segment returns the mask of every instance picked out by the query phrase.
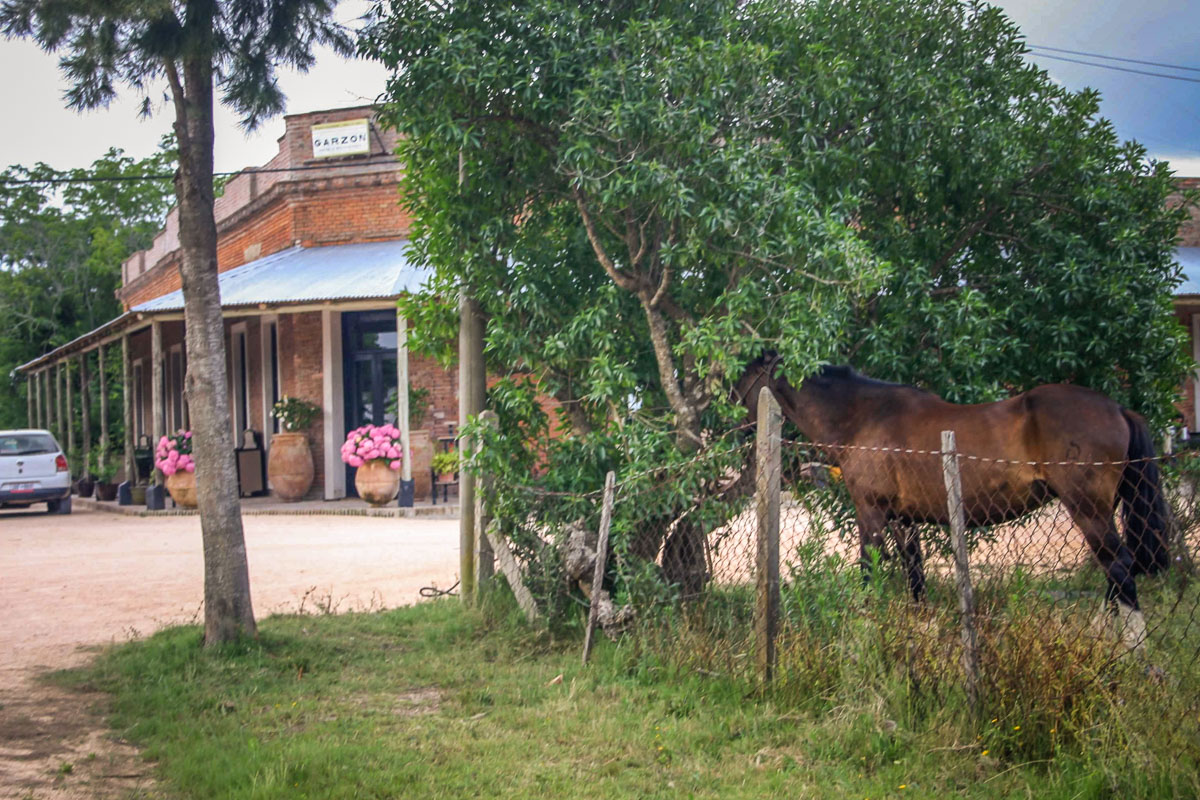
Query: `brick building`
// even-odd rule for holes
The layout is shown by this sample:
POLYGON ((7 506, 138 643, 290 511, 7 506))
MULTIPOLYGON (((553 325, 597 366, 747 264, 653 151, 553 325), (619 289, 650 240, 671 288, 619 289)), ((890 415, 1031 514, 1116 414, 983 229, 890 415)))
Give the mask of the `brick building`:
MULTIPOLYGON (((1190 219, 1181 228, 1176 258, 1184 273, 1184 282, 1175 290, 1174 305, 1176 316, 1189 334, 1190 353, 1194 362, 1200 363, 1200 208, 1192 207, 1190 211, 1190 219)), ((1197 391, 1197 376, 1193 375, 1184 385, 1184 395, 1181 411, 1189 431, 1195 432, 1200 430, 1196 422, 1200 419, 1200 395, 1197 391)), ((1200 189, 1200 178, 1181 178, 1176 181, 1180 187, 1193 190, 1200 189)))
MULTIPOLYGON (((365 106, 286 116, 277 156, 261 167, 246 169, 231 179, 216 202, 218 261, 228 357, 228 374, 235 441, 268 449, 277 424, 269 413, 274 401, 285 395, 303 398, 321 406, 323 418, 308 431, 316 475, 310 496, 337 499, 354 493, 352 472, 340 461, 339 449, 348 431, 364 423, 396 423, 406 373, 413 403, 411 470, 417 498, 429 497, 431 448, 447 442, 458 422, 457 374, 424 359, 410 358, 405 348, 407 328, 396 312, 396 297, 419 286, 426 276, 406 259, 410 221, 399 202, 395 135, 375 124, 373 107, 365 106)), ((58 371, 96 370, 107 349, 125 360, 128 435, 134 448, 156 440, 161 433, 189 426, 183 387, 186 364, 177 208, 149 248, 133 255, 122 266, 121 298, 125 313, 100 328, 19 368, 32 380, 31 423, 54 423, 58 371)), ((243 493, 254 487, 255 475, 243 474, 243 493)))

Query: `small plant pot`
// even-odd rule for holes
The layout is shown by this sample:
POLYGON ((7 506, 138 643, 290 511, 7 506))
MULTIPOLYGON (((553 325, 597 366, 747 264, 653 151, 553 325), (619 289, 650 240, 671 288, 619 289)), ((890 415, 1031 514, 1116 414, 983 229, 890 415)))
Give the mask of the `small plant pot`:
POLYGON ((274 495, 285 502, 295 502, 303 499, 311 487, 314 476, 314 466, 307 436, 302 433, 287 432, 275 434, 271 440, 271 446, 268 462, 268 475, 274 495))
POLYGON ((192 509, 197 507, 196 485, 195 474, 187 471, 179 471, 166 477, 165 485, 172 498, 179 507, 192 509))
POLYGON ((89 478, 82 478, 76 482, 76 492, 79 497, 84 498, 88 498, 92 496, 95 484, 93 480, 89 478))
POLYGON ((384 507, 396 497, 399 486, 399 476, 398 471, 390 469, 387 461, 381 458, 366 462, 355 471, 355 486, 360 497, 374 507, 384 507))
POLYGON ((147 486, 143 485, 134 485, 130 488, 131 504, 136 505, 145 505, 146 501, 146 494, 147 486))
POLYGON ((103 502, 111 502, 116 500, 118 491, 118 484, 114 483, 97 482, 95 486, 95 491, 96 499, 103 502))

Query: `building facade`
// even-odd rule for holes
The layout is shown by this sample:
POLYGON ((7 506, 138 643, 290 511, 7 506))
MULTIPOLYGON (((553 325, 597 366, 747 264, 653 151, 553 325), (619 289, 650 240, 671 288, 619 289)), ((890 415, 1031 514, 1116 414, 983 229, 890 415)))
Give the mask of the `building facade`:
MULTIPOLYGON (((419 287, 427 276, 407 259, 410 220, 399 202, 400 166, 395 157, 395 135, 377 125, 372 106, 287 115, 277 155, 262 167, 246 169, 227 182, 217 202, 218 264, 228 359, 229 400, 235 441, 247 451, 260 447, 264 464, 277 423, 271 415, 272 404, 285 395, 312 401, 322 408, 321 419, 307 432, 316 473, 310 496, 332 500, 354 494, 353 473, 341 463, 339 449, 348 431, 365 423, 400 423, 400 408, 411 399, 410 467, 418 499, 431 494, 429 464, 432 448, 451 446, 458 420, 457 373, 406 353, 407 323, 397 316, 396 298, 419 287)), ((59 374, 66 371, 65 392, 86 390, 104 358, 123 358, 128 449, 139 450, 166 432, 190 427, 183 382, 187 370, 177 210, 173 210, 151 247, 130 257, 122 266, 122 315, 93 332, 21 367, 31 384, 30 423, 61 428, 59 374)), ((242 477, 243 494, 261 490, 250 468, 242 477)))

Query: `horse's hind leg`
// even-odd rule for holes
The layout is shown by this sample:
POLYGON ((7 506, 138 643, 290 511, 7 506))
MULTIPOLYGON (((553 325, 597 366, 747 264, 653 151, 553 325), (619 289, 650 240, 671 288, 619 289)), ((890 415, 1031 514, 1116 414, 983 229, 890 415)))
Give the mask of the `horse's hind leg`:
POLYGON ((864 585, 870 583, 874 563, 887 558, 884 532, 887 522, 886 515, 882 510, 862 504, 856 504, 858 509, 857 520, 860 536, 860 564, 864 585))
POLYGON ((1072 514, 1104 571, 1107 579, 1106 602, 1110 604, 1120 620, 1123 638, 1131 648, 1138 648, 1145 640, 1146 632, 1144 619, 1139 606, 1133 570, 1134 559, 1132 553, 1118 534, 1111 515, 1092 514, 1072 514))
POLYGON ((898 551, 901 555, 906 572, 911 593, 915 601, 920 602, 926 600, 926 586, 918 527, 914 524, 894 522, 892 527, 898 551))

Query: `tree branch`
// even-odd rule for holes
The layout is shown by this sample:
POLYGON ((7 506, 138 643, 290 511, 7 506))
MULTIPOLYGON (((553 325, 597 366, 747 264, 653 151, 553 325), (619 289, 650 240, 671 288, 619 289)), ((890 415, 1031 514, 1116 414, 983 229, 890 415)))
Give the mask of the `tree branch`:
POLYGON ((617 286, 627 291, 636 293, 639 289, 639 282, 632 276, 627 275, 618 268, 607 253, 597 233, 594 221, 588 208, 585 196, 581 189, 576 188, 574 192, 576 203, 582 218, 589 240, 598 259, 604 269, 617 286))

